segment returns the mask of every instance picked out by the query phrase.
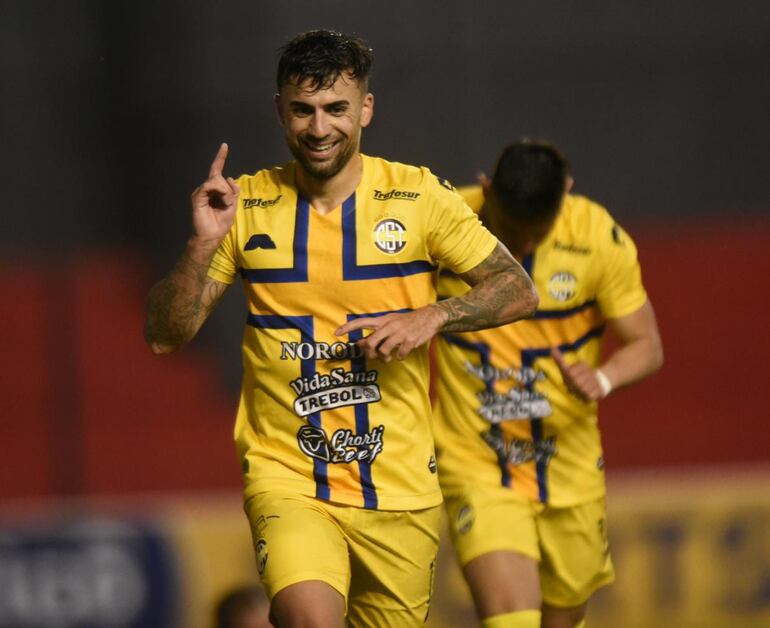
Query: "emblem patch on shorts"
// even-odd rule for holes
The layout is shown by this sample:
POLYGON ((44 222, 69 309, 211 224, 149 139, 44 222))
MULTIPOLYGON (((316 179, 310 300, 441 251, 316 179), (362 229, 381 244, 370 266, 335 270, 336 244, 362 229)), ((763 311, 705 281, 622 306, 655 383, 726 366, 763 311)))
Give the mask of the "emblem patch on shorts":
POLYGON ((459 509, 455 519, 455 526, 459 534, 467 534, 471 529, 475 521, 475 513, 473 507, 469 504, 465 504, 459 509))
POLYGON ((388 254, 395 254, 399 252, 406 246, 407 240, 406 238, 407 234, 405 226, 399 221, 392 218, 386 218, 378 222, 375 226, 373 232, 373 237, 374 243, 381 252, 388 254))
POLYGON ((430 456, 428 464, 428 468, 431 474, 435 474, 437 471, 437 466, 435 456, 430 456))
POLYGON ((267 543, 265 539, 259 539, 255 546, 256 558, 257 562, 258 572, 260 575, 263 574, 268 558, 267 543))

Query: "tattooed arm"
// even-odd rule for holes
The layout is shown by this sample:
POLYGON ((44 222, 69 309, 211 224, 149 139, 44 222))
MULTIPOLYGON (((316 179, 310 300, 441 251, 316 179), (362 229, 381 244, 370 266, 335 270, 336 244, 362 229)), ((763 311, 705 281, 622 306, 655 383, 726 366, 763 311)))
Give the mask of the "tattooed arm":
POLYGON ((205 262, 207 253, 196 248, 195 242, 191 241, 186 250, 169 275, 154 286, 148 295, 144 334, 147 343, 155 354, 167 353, 177 349, 194 337, 207 317, 224 294, 229 285, 209 278, 207 274, 212 253, 205 262))
POLYGON ((498 243, 497 247, 482 263, 460 276, 473 287, 465 296, 445 300, 407 313, 396 313, 378 317, 353 319, 336 330, 335 335, 344 336, 354 330, 369 329, 374 331, 356 344, 364 350, 366 358, 390 361, 393 355, 402 360, 414 349, 426 343, 439 331, 468 331, 498 326, 532 315, 537 307, 539 299, 532 283, 528 276, 503 245, 498 243))
POLYGON ((208 179, 192 193, 192 218, 194 235, 189 240, 185 252, 169 275, 153 287, 148 297, 144 335, 147 343, 155 354, 167 353, 177 349, 193 337, 226 290, 229 285, 211 279, 207 275, 210 264, 217 249, 234 222, 239 190, 234 180, 221 176, 228 150, 227 144, 222 144, 211 166, 208 179))
POLYGON ((440 331, 469 331, 498 326, 531 316, 537 307, 539 299, 531 281, 521 266, 499 242, 497 247, 484 262, 459 276, 473 288, 465 295, 444 300, 432 306, 440 310, 446 317, 440 331))

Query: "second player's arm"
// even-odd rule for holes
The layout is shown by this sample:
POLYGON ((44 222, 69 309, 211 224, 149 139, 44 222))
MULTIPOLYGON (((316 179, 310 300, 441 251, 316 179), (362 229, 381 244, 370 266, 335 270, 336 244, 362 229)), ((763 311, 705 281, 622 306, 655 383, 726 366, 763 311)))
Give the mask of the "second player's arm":
POLYGON ((373 332, 357 342, 369 359, 379 358, 389 362, 393 353, 399 359, 403 359, 414 349, 426 343, 439 331, 467 331, 498 326, 531 316, 537 308, 539 300, 530 278, 502 244, 498 244, 494 251, 481 263, 469 271, 460 275, 473 288, 463 296, 449 299, 423 307, 409 313, 390 314, 380 317, 356 319, 345 324, 336 331, 338 337, 359 329, 369 329, 373 332))
POLYGON ((663 348, 653 308, 649 300, 644 305, 632 314, 609 321, 613 331, 621 345, 599 368, 609 380, 613 389, 624 387, 639 381, 660 369, 663 363, 663 348))
POLYGON ((649 300, 635 312, 609 321, 613 331, 620 345, 597 370, 583 362, 567 363, 565 358, 556 348, 551 351, 561 372, 566 386, 575 396, 588 401, 597 400, 606 396, 610 391, 636 383, 660 369, 663 363, 663 348, 653 308, 649 300), (603 387, 601 380, 602 376, 607 379, 603 387))

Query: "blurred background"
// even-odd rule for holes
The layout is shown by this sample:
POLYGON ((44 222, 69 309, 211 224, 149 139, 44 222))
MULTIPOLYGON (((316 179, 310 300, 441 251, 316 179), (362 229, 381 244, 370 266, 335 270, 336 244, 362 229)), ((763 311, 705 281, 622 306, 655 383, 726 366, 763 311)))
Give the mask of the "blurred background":
MULTIPOLYGON (((0 357, 0 628, 62 627, 208 628, 216 600, 232 587, 257 581, 248 530, 240 505, 240 477, 231 436, 240 374, 239 342, 246 308, 241 295, 233 289, 193 344, 176 356, 152 357, 142 341, 143 302, 151 285, 171 268, 189 233, 189 193, 203 180, 220 141, 231 144, 226 174, 236 175, 290 160, 272 103, 277 50, 297 32, 323 26, 359 34, 374 48, 375 120, 364 136, 364 152, 428 167, 457 184, 472 183, 478 170, 490 172, 503 145, 525 136, 549 139, 561 147, 573 163, 577 191, 605 205, 637 241, 646 286, 656 309, 667 355, 664 370, 640 386, 612 395, 601 408, 609 488, 609 531, 619 581, 592 602, 587 625, 595 627, 756 627, 770 625, 770 391, 766 381, 770 290, 762 283, 769 274, 770 9, 766 2, 681 1, 563 2, 364 1, 132 2, 1 0, 0 9, 2 228, 0 232, 0 357)), ((473 612, 450 549, 442 547, 431 625, 473 626, 473 612)))

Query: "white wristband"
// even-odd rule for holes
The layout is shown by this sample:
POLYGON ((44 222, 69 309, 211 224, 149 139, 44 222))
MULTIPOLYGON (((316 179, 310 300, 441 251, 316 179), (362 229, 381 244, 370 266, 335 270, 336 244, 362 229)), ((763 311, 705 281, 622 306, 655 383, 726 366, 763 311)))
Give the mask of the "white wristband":
POLYGON ((608 396, 612 390, 612 385, 610 381, 606 375, 600 370, 596 368, 595 374, 602 392, 602 399, 608 396))

